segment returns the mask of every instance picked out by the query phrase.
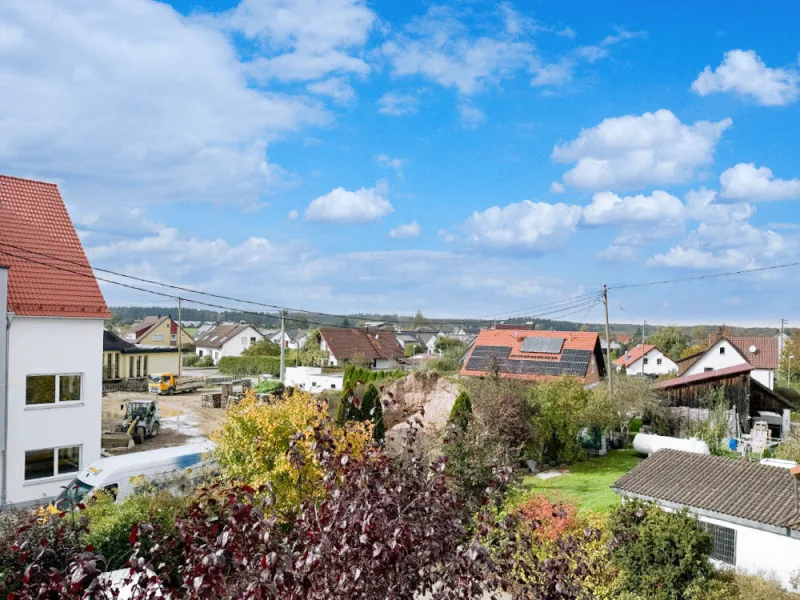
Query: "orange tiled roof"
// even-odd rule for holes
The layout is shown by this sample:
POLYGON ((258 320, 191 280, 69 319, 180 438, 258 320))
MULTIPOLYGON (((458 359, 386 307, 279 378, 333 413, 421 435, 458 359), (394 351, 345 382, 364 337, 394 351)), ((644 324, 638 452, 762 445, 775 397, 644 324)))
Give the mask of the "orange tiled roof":
MULTIPOLYGON (((615 365, 620 366, 625 366, 626 368, 632 364, 642 356, 642 345, 637 345, 621 356, 614 361, 615 365)), ((657 347, 653 345, 645 344, 644 347, 644 354, 645 356, 651 351, 657 347)))
POLYGON ((500 377, 538 381, 550 379, 566 374, 585 379, 593 355, 597 352, 602 362, 602 353, 599 348, 599 338, 597 332, 580 332, 531 330, 485 329, 480 332, 465 359, 460 374, 470 376, 487 376, 484 361, 476 360, 483 347, 491 354, 492 349, 504 349, 502 353, 497 355, 500 360, 500 377), (560 352, 556 353, 522 352, 521 347, 527 337, 546 338, 560 338, 564 340, 560 352))
POLYGON ((10 311, 22 316, 44 316, 98 318, 109 318, 110 313, 57 187, 53 184, 0 175, 0 264, 10 267, 8 278, 8 306, 10 311))

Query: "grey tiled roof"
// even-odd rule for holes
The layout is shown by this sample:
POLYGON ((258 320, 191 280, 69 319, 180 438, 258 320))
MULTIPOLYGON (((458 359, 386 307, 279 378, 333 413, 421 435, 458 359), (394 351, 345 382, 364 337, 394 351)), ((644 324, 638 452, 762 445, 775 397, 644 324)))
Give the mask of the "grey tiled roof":
POLYGON ((800 530, 800 500, 799 483, 788 469, 724 457, 697 454, 674 450, 660 450, 643 461, 611 486, 616 490, 675 503, 770 525, 800 530))

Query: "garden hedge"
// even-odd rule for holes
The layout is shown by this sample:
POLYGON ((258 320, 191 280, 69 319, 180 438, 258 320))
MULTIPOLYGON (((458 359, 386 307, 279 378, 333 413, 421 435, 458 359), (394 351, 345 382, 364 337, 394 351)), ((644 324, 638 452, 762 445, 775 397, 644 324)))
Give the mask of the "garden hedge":
POLYGON ((242 356, 238 357, 222 357, 219 361, 218 366, 220 374, 236 376, 255 376, 261 374, 270 374, 274 376, 279 376, 280 372, 280 358, 271 356, 257 356, 247 357, 242 356))

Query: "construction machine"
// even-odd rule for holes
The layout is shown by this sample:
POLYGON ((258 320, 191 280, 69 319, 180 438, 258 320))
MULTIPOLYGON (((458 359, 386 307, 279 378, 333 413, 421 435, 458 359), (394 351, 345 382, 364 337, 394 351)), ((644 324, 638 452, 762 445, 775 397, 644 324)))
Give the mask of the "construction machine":
POLYGON ((125 433, 133 439, 136 444, 142 444, 145 438, 154 437, 159 434, 161 425, 161 414, 157 399, 151 400, 137 400, 129 402, 126 406, 121 404, 121 409, 126 411, 123 419, 116 427, 117 432, 125 433))

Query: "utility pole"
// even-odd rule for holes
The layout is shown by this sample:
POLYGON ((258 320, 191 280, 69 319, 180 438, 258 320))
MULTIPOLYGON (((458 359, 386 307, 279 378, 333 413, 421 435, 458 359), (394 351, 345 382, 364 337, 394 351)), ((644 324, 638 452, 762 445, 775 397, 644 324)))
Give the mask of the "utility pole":
POLYGON ((182 299, 178 296, 178 330, 177 334, 179 355, 178 372, 178 378, 180 379, 182 375, 182 316, 181 303, 182 299))
POLYGON ((645 376, 645 367, 644 369, 645 363, 644 364, 645 356, 644 358, 645 350, 645 338, 646 324, 646 320, 644 320, 643 323, 642 337, 641 348, 641 355, 640 359, 642 362, 642 375, 645 376))
POLYGON ((782 358, 784 346, 784 328, 786 324, 789 324, 787 320, 782 318, 781 321, 780 335, 778 344, 779 356, 779 363, 782 358))
POLYGON ((281 325, 280 358, 280 381, 283 383, 285 379, 285 321, 286 311, 282 309, 280 313, 281 317, 281 325))
POLYGON ((607 285, 604 284, 603 292, 603 296, 605 311, 605 323, 606 345, 607 377, 609 389, 609 394, 613 395, 612 370, 610 347, 609 319, 608 304, 608 290, 607 285))

